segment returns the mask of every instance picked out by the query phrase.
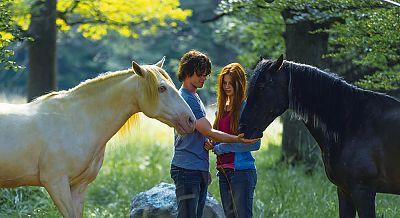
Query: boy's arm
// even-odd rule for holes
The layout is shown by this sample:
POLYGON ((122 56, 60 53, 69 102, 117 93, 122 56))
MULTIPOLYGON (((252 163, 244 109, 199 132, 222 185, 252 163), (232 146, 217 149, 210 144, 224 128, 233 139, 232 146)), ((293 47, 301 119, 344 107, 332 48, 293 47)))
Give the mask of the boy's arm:
POLYGON ((213 129, 210 123, 205 116, 204 118, 201 118, 196 121, 195 128, 203 135, 215 142, 219 142, 238 143, 243 143, 247 144, 251 143, 255 143, 258 139, 247 139, 243 138, 243 134, 237 135, 239 136, 232 135, 213 129))

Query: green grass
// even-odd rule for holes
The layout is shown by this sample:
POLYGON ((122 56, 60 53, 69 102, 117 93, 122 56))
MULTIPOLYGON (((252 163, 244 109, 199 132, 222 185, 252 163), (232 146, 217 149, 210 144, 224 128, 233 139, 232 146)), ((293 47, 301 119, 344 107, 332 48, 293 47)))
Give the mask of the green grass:
MULTIPOLYGON (((97 178, 89 187, 85 204, 85 217, 129 217, 131 199, 138 193, 146 190, 161 182, 167 182, 172 183, 169 173, 169 166, 173 151, 173 130, 156 121, 143 118, 139 126, 134 133, 125 140, 119 139, 114 139, 108 144, 103 166, 97 178)), ((324 173, 322 167, 310 175, 305 174, 306 170, 304 166, 291 167, 283 164, 279 164, 280 153, 281 127, 280 122, 275 122, 267 131, 264 137, 261 150, 254 153, 258 171, 258 182, 256 187, 254 212, 256 217, 338 217, 337 200, 335 186, 329 182, 324 173)), ((59 217, 60 215, 45 190, 37 187, 20 187, 22 188, 0 190, 0 217, 59 217)), ((398 217, 400 201, 399 196, 379 194, 377 198, 377 210, 379 217, 398 217)), ((215 156, 210 154, 213 180, 209 190, 219 201, 218 183, 215 174, 215 156)))

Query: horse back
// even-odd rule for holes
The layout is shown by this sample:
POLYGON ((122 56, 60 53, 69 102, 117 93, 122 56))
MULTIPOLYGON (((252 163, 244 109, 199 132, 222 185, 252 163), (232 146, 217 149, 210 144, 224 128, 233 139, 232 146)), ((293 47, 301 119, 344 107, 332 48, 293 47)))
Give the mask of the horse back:
POLYGON ((371 120, 370 124, 374 133, 378 135, 386 144, 394 144, 392 143, 398 144, 400 150, 400 102, 395 99, 385 95, 377 95, 368 105, 367 109, 370 114, 367 118, 367 120, 369 116, 371 120))

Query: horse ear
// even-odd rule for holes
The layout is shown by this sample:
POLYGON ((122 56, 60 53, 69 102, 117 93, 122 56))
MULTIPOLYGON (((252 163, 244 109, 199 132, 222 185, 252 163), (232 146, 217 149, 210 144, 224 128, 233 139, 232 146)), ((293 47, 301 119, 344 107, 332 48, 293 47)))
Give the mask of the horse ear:
POLYGON ((283 56, 283 54, 281 54, 281 56, 274 62, 273 66, 274 72, 276 72, 282 67, 284 59, 283 56))
POLYGON ((134 61, 132 61, 132 68, 134 72, 138 75, 143 77, 144 73, 144 71, 141 66, 134 61))
POLYGON ((162 68, 165 61, 165 56, 163 56, 163 57, 160 61, 155 64, 157 66, 161 68, 162 68))

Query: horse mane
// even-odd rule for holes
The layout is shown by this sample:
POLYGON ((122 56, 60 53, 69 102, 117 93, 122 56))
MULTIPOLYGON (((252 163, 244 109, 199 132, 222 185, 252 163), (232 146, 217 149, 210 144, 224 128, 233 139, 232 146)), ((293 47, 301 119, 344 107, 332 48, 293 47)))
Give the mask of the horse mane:
MULTIPOLYGON (((146 83, 140 82, 139 81, 140 88, 141 90, 145 90, 147 98, 147 99, 150 103, 152 105, 156 106, 159 97, 158 86, 159 83, 157 77, 158 73, 169 83, 174 87, 175 87, 174 83, 170 77, 166 72, 162 70, 158 70, 155 66, 151 65, 145 65, 141 67, 144 69, 149 73, 146 73, 144 78, 145 82, 146 83)), ((117 133, 116 132, 117 137, 121 137, 125 136, 131 132, 136 127, 138 123, 138 119, 140 118, 139 113, 136 113, 131 116, 120 129, 117 133)), ((141 77, 139 77, 139 79, 144 79, 141 77)))
POLYGON ((61 94, 63 94, 67 92, 64 90, 62 91, 53 91, 49 93, 45 94, 34 99, 33 98, 33 102, 37 102, 46 100, 61 94))
MULTIPOLYGON (((63 97, 73 93, 76 94, 82 94, 89 93, 91 89, 97 85, 101 82, 121 78, 121 76, 130 76, 135 73, 132 69, 122 70, 123 71, 108 72, 101 74, 94 78, 86 80, 82 82, 78 85, 66 91, 66 90, 56 92, 52 92, 39 97, 33 100, 36 102, 44 101, 58 97, 63 98, 63 97)), ((148 72, 142 77, 137 75, 133 75, 138 79, 138 90, 141 90, 146 93, 147 99, 145 99, 155 106, 158 101, 159 94, 158 91, 158 83, 157 75, 161 75, 161 77, 165 78, 168 82, 173 84, 172 79, 163 71, 157 70, 154 66, 150 65, 145 65, 141 67, 148 72)), ((118 133, 114 134, 122 137, 128 134, 133 129, 137 126, 137 122, 139 117, 139 113, 136 113, 131 116, 117 132, 118 133)))
POLYGON ((289 73, 289 108, 295 111, 298 117, 302 119, 306 122, 312 122, 313 126, 321 128, 325 136, 336 141, 344 129, 349 119, 361 122, 366 117, 372 117, 364 110, 370 101, 378 98, 381 100, 388 100, 393 98, 384 94, 359 88, 347 82, 336 74, 329 73, 312 66, 285 61, 282 69, 289 73))
POLYGON ((76 86, 69 89, 70 90, 53 91, 49 93, 45 94, 34 99, 33 102, 38 102, 43 101, 54 98, 55 97, 60 97, 65 94, 69 94, 73 92, 81 91, 86 88, 93 87, 91 86, 99 83, 99 82, 112 78, 117 78, 122 75, 130 75, 130 73, 134 73, 132 69, 129 69, 125 70, 112 72, 108 72, 100 74, 94 78, 87 79, 76 86))
MULTIPOLYGON (((165 75, 163 71, 159 71, 150 65, 142 66, 142 68, 149 72, 145 74, 144 78, 137 76, 139 80, 144 79, 145 82, 139 82, 139 88, 140 90, 144 90, 146 93, 147 99, 150 103, 151 104, 155 106, 158 101, 159 94, 158 89, 158 85, 159 83, 157 77, 157 72, 159 72, 163 77, 172 82, 171 78, 166 73, 165 75)), ((132 128, 133 129, 137 126, 139 115, 139 113, 136 113, 132 115, 118 131, 115 135, 118 137, 123 137, 127 135, 132 132, 132 128)))

